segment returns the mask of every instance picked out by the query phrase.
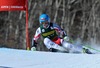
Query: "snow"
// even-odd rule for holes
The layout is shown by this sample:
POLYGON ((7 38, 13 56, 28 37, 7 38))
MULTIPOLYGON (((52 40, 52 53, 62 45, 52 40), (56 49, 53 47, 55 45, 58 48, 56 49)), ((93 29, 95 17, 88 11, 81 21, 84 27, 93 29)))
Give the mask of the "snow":
POLYGON ((60 53, 46 52, 32 51, 22 50, 12 49, 4 48, 0 48, 0 68, 100 68, 100 54, 80 54, 64 53, 60 53))

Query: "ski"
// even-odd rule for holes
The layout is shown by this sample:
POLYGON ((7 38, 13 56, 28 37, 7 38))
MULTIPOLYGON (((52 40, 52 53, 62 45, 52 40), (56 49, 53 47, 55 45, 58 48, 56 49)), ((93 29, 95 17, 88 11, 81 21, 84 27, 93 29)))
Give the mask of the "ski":
POLYGON ((95 54, 100 53, 100 50, 94 48, 88 45, 84 45, 84 48, 88 49, 92 54, 95 54))

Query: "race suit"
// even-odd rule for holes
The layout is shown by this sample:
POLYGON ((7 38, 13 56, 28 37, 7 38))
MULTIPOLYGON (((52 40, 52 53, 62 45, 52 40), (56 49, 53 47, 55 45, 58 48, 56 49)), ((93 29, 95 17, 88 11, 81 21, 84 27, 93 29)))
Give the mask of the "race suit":
POLYGON ((55 23, 49 23, 49 24, 48 28, 43 28, 45 27, 41 26, 37 29, 34 37, 34 41, 37 42, 37 41, 40 37, 41 35, 44 39, 44 41, 43 41, 45 45, 48 49, 53 48, 55 48, 61 45, 67 49, 69 49, 73 46, 71 44, 67 43, 65 44, 67 45, 63 45, 64 41, 63 39, 58 36, 57 32, 61 34, 62 36, 66 36, 65 30, 64 32, 61 28, 62 27, 60 27, 55 23))

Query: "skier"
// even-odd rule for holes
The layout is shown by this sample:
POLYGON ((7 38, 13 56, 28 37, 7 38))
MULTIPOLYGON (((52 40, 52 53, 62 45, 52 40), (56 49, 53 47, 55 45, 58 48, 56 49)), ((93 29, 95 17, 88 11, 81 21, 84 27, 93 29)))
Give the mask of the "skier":
POLYGON ((36 49, 37 45, 37 41, 40 37, 41 36, 45 39, 43 40, 44 44, 47 48, 49 51, 53 52, 62 51, 71 52, 75 51, 74 45, 73 45, 69 43, 68 44, 69 38, 63 29, 56 24, 57 23, 50 22, 50 19, 48 15, 46 14, 41 14, 39 18, 40 27, 37 29, 33 39, 32 40, 32 45, 31 50, 34 49, 36 49), (57 33, 57 32, 61 34, 63 38, 59 37, 57 33))

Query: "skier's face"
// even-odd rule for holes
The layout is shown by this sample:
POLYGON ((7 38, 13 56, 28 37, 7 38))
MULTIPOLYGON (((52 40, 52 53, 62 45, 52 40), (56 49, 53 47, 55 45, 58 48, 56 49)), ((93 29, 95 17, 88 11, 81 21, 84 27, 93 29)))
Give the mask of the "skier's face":
POLYGON ((46 28, 47 28, 49 24, 46 20, 46 22, 42 22, 43 27, 46 28))

